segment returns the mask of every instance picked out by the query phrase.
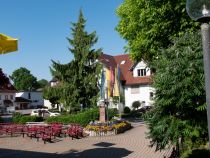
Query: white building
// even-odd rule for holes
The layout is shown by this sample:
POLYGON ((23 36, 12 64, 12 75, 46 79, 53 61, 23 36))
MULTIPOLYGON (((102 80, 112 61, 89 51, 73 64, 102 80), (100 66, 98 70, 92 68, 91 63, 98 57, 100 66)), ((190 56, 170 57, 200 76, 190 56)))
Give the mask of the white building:
POLYGON ((21 91, 17 92, 15 96, 16 98, 16 103, 17 101, 16 106, 17 108, 15 109, 30 109, 42 107, 44 106, 44 100, 42 94, 43 96, 42 90, 37 90, 35 91, 21 91))

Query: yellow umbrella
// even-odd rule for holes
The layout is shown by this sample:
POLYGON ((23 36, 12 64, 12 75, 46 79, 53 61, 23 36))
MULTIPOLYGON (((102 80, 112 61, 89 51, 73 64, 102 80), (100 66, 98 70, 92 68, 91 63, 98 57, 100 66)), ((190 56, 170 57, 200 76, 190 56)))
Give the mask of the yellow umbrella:
POLYGON ((0 34, 0 54, 5 54, 10 52, 17 51, 18 49, 18 40, 11 37, 7 36, 3 34, 0 34))

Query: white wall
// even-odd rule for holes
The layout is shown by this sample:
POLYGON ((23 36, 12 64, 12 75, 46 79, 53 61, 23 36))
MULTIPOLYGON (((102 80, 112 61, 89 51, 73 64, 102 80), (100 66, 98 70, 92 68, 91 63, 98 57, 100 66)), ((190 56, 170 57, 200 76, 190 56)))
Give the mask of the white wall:
POLYGON ((48 108, 48 109, 52 109, 52 105, 50 101, 45 99, 44 100, 44 106, 48 108))
POLYGON ((145 101, 145 105, 147 106, 151 105, 152 101, 150 98, 150 92, 153 92, 154 94, 154 88, 151 87, 151 85, 139 85, 139 93, 137 94, 132 94, 131 91, 131 86, 125 86, 125 90, 124 88, 125 94, 125 106, 127 106, 132 109, 132 103, 135 101, 141 101, 139 102, 145 101))

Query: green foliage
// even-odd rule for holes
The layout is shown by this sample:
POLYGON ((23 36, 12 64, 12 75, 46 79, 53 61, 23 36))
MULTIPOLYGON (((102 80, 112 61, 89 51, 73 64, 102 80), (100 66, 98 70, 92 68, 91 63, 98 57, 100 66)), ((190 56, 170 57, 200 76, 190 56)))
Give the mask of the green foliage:
POLYGON ((89 110, 81 112, 77 114, 72 114, 64 115, 53 117, 51 117, 47 118, 46 122, 48 123, 57 122, 65 123, 66 124, 71 123, 75 123, 79 124, 83 126, 85 126, 91 121, 98 120, 99 118, 99 110, 97 109, 89 109, 89 110))
POLYGON ((115 116, 118 114, 118 110, 115 108, 111 108, 113 109, 108 109, 108 120, 110 120, 115 116))
POLYGON ((28 69, 22 67, 14 71, 10 77, 13 80, 15 88, 18 90, 30 90, 37 89, 38 87, 37 78, 32 75, 28 69))
POLYGON ((171 38, 178 37, 182 35, 187 31, 193 31, 199 29, 200 24, 190 19, 186 12, 186 0, 125 0, 119 7, 116 12, 119 17, 120 17, 120 21, 116 29, 124 39, 128 41, 128 45, 126 48, 129 52, 134 60, 138 61, 142 59, 149 61, 158 56, 159 50, 161 48, 167 48, 171 43, 171 38))
MULTIPOLYGON (((50 123, 55 122, 59 122, 67 124, 70 123, 75 123, 79 124, 83 126, 85 126, 91 122, 92 121, 99 120, 99 109, 97 108, 93 108, 95 109, 89 109, 85 111, 80 112, 76 114, 60 115, 62 116, 51 117, 47 118, 46 122, 50 123)), ((108 112, 109 120, 111 120, 117 113, 117 109, 109 109, 108 112)))
POLYGON ((210 151, 206 149, 195 149, 193 150, 192 150, 185 152, 181 155, 181 158, 209 158, 210 156, 210 151))
POLYGON ((52 106, 54 106, 54 105, 59 103, 61 100, 62 92, 60 88, 58 87, 54 87, 46 86, 43 90, 43 98, 44 98, 48 100, 52 103, 52 106))
POLYGON ((113 96, 113 102, 114 104, 118 104, 120 100, 120 103, 125 104, 125 97, 123 93, 120 93, 120 97, 118 96, 113 96))
POLYGON ((72 39, 66 38, 71 46, 69 49, 72 54, 73 54, 74 58, 72 61, 66 64, 61 64, 57 62, 53 61, 51 69, 52 75, 59 80, 59 84, 56 89, 48 88, 48 91, 54 91, 53 93, 49 92, 43 96, 48 96, 49 99, 53 98, 53 100, 58 100, 58 102, 63 103, 69 110, 76 109, 80 108, 81 103, 85 107, 96 106, 96 101, 97 103, 99 89, 97 85, 98 80, 101 69, 101 66, 96 61, 101 52, 101 49, 96 50, 92 48, 96 43, 98 39, 96 36, 96 31, 89 34, 85 31, 85 25, 86 21, 83 16, 82 11, 80 13, 77 23, 72 23, 72 39), (54 93, 51 98, 51 94, 54 93))
POLYGON ((4 122, 2 118, 0 116, 0 123, 4 122))
POLYGON ((43 88, 47 86, 48 85, 48 81, 44 79, 40 79, 42 80, 38 80, 38 86, 39 88, 43 88))
POLYGON ((140 101, 135 101, 132 103, 132 107, 135 109, 138 109, 141 105, 140 101))
POLYGON ((0 88, 2 88, 9 84, 10 84, 9 78, 4 74, 1 68, 0 69, 0 82, 1 80, 0 84, 0 88))
POLYGON ((43 120, 43 118, 42 117, 32 116, 28 116, 22 115, 19 113, 14 113, 12 118, 12 122, 17 123, 26 124, 24 123, 31 122, 42 122, 43 120))
POLYGON ((131 111, 131 109, 130 108, 126 106, 125 108, 124 106, 124 112, 125 114, 129 114, 131 111))
POLYGON ((207 132, 206 111, 203 107, 205 106, 204 74, 203 67, 203 60, 201 43, 201 37, 199 33, 187 33, 183 36, 175 39, 170 47, 161 51, 157 59, 154 61, 152 66, 156 68, 156 73, 154 77, 154 87, 156 91, 154 107, 146 115, 145 119, 149 129, 148 136, 151 140, 151 146, 156 146, 156 150, 161 150, 171 145, 175 146, 178 151, 180 146, 182 152, 187 148, 192 148, 194 144, 205 144, 207 140, 207 132))

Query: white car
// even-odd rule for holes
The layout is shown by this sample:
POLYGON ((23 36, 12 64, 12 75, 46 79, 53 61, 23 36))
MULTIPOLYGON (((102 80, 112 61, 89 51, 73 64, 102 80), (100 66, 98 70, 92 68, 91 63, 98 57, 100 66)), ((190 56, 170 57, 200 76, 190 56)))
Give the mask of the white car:
POLYGON ((31 116, 34 116, 46 117, 50 116, 48 117, 55 116, 59 116, 60 114, 61 113, 51 112, 49 110, 45 109, 34 109, 33 111, 32 109, 31 116))

